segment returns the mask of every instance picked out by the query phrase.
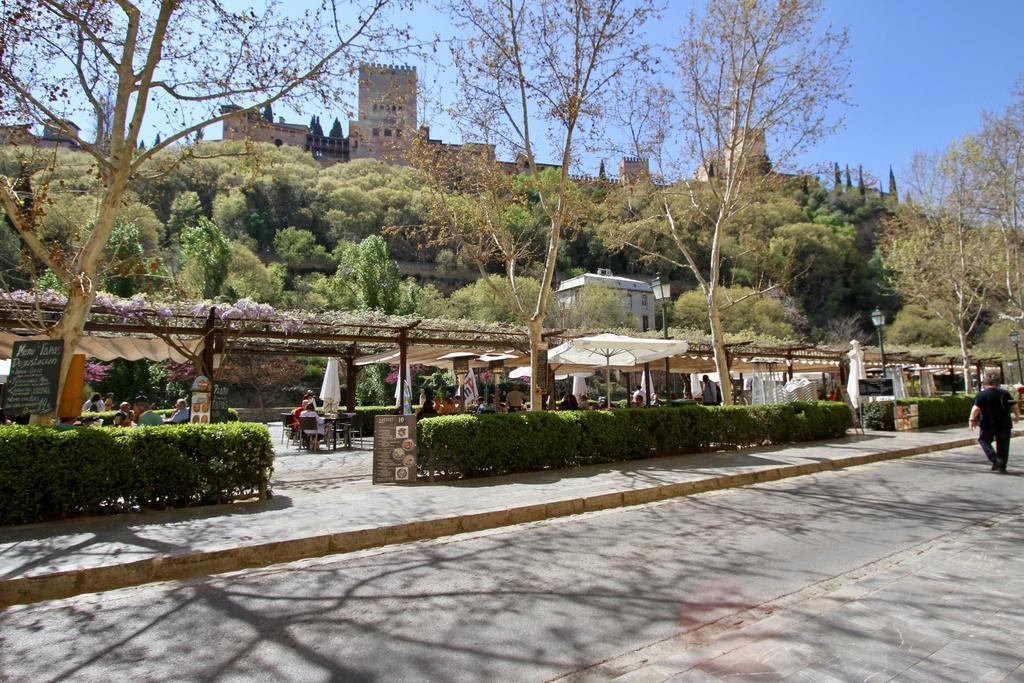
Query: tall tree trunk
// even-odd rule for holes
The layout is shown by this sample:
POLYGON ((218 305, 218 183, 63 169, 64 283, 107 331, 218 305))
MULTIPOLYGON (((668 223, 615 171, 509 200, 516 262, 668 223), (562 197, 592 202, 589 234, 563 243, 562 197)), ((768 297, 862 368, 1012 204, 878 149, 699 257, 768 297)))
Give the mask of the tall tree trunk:
POLYGON ((962 325, 958 329, 958 335, 962 357, 962 371, 964 382, 965 392, 969 393, 973 391, 973 384, 971 374, 971 368, 969 355, 967 334, 962 325))
POLYGON ((711 340, 716 369, 719 375, 719 384, 722 395, 723 405, 731 405, 733 402, 731 377, 729 371, 729 361, 725 345, 725 341, 717 298, 717 286, 713 281, 709 287, 709 292, 707 296, 707 302, 709 321, 711 332, 711 340))
POLYGON ((530 382, 530 411, 538 411, 542 410, 542 398, 540 390, 540 385, 538 369, 538 357, 543 334, 543 319, 535 319, 528 322, 527 326, 530 348, 531 367, 530 382))
MULTIPOLYGON (((47 335, 54 339, 60 339, 64 342, 59 384, 58 385, 58 405, 66 384, 68 374, 74 353, 82 336, 87 317, 95 296, 94 292, 84 292, 80 289, 69 288, 67 303, 61 316, 59 324, 52 328, 47 335)), ((31 424, 50 424, 59 416, 56 409, 48 414, 32 415, 31 424)))

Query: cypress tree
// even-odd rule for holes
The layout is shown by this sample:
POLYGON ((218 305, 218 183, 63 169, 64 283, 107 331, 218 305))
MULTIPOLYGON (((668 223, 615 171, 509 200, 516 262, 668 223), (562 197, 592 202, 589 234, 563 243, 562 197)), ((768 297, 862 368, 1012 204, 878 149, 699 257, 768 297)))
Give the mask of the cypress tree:
POLYGON ((273 114, 271 103, 267 103, 263 110, 262 117, 268 122, 273 123, 274 119, 273 114))
POLYGON ((834 165, 834 187, 835 191, 840 191, 842 184, 841 172, 839 164, 836 162, 834 165))
POLYGON ((600 162, 598 174, 598 179, 602 181, 606 180, 607 176, 606 174, 605 161, 602 159, 600 162))
POLYGON ((154 142, 154 146, 157 146, 161 144, 161 136, 159 132, 156 135, 154 142))
POLYGON ((315 116, 313 119, 312 131, 314 135, 320 136, 324 135, 322 127, 318 116, 315 116))
POLYGON ((310 122, 308 125, 309 129, 311 133, 315 133, 316 123, 317 125, 317 120, 315 116, 311 116, 310 122))
POLYGON ((336 117, 330 130, 329 137, 334 138, 339 138, 343 137, 343 134, 341 125, 340 120, 336 117))
POLYGON ((896 180, 891 165, 889 171, 889 194, 893 201, 898 201, 898 196, 896 180))
POLYGON ((866 188, 864 182, 863 172, 862 165, 858 165, 858 188, 859 194, 863 197, 866 192, 866 188))
POLYGON ((848 164, 845 167, 845 186, 847 190, 851 190, 853 186, 852 186, 850 170, 848 164))

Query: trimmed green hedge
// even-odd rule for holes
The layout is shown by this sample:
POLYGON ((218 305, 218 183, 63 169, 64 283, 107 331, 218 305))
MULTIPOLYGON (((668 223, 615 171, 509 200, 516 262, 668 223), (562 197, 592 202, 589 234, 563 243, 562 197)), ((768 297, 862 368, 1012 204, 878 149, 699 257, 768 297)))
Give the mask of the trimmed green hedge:
POLYGON ((131 511, 149 508, 183 507, 228 502, 236 496, 258 493, 267 489, 275 455, 267 427, 249 422, 209 425, 181 425, 173 429, 150 427, 123 429, 80 428, 64 430, 35 426, 0 426, 0 524, 22 523, 73 516, 131 511))
POLYGON ((957 394, 952 396, 932 397, 914 397, 890 401, 875 402, 864 405, 864 419, 866 428, 890 431, 895 431, 894 402, 903 405, 911 405, 915 404, 919 406, 919 428, 943 426, 961 423, 966 424, 974 399, 974 394, 957 394))
POLYGON ((426 475, 431 469, 445 476, 474 477, 630 460, 677 453, 694 452, 717 448, 732 448, 840 437, 851 425, 851 414, 844 403, 821 402, 763 406, 733 406, 709 408, 694 406, 603 411, 574 411, 444 416, 421 420, 418 426, 419 465, 426 475))
MULTIPOLYGON (((103 411, 101 412, 86 412, 82 414, 82 418, 99 418, 104 420, 105 426, 110 426, 110 422, 119 411, 103 411)), ((236 409, 228 407, 227 422, 235 422, 239 421, 239 415, 236 409)), ((162 417, 167 417, 174 413, 176 409, 165 409, 151 410, 150 412, 156 413, 162 417)))

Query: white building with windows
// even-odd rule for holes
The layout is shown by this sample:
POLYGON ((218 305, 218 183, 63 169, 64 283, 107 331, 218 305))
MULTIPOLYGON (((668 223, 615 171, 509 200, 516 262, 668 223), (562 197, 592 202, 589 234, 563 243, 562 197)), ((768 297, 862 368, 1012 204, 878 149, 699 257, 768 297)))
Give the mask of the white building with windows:
POLYGON ((645 281, 613 275, 609 269, 598 269, 598 273, 587 273, 563 281, 556 291, 556 295, 559 305, 564 309, 569 307, 585 285, 595 285, 609 288, 620 293, 625 310, 637 323, 638 328, 643 331, 655 328, 655 300, 651 284, 645 281))

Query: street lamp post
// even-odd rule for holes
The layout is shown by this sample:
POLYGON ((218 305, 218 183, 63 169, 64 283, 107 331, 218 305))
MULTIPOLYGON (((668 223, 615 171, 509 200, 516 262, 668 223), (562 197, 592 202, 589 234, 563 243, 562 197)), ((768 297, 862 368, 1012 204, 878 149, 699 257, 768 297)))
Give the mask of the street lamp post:
POLYGON ((1011 342, 1015 348, 1018 368, 1018 383, 1024 383, 1024 372, 1022 372, 1022 367, 1020 350, 1021 332, 1018 330, 1014 330, 1010 332, 1009 337, 1011 342))
POLYGON ((877 331, 880 353, 880 357, 882 368, 883 378, 885 375, 886 368, 885 361, 882 328, 886 323, 885 315, 877 308, 871 313, 871 319, 877 331))
MULTIPOLYGON (((661 281, 660 274, 657 274, 654 280, 651 284, 655 301, 662 301, 662 317, 664 336, 666 340, 669 338, 669 333, 667 317, 667 309, 671 294, 671 287, 670 283, 661 281)), ((665 382, 666 402, 670 397, 670 362, 668 356, 665 359, 665 382)))

